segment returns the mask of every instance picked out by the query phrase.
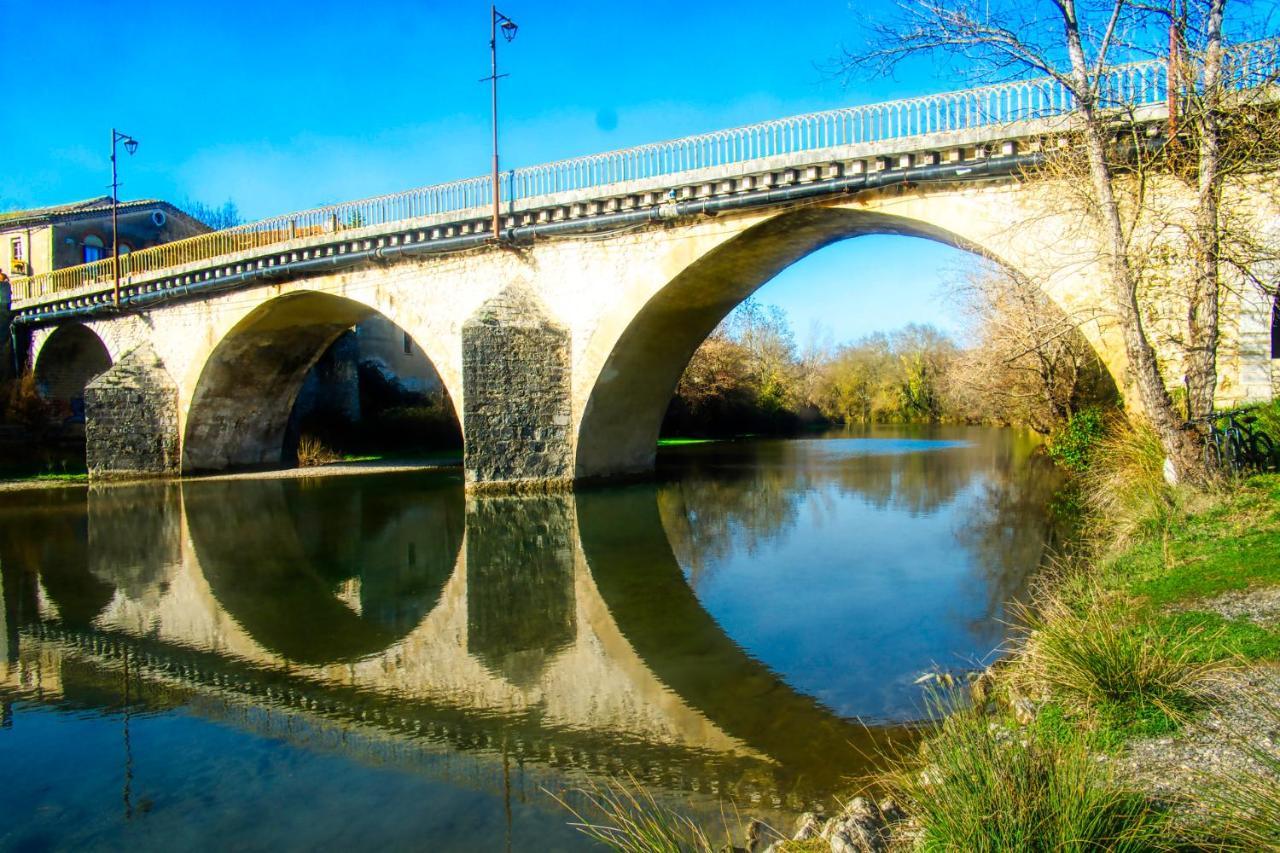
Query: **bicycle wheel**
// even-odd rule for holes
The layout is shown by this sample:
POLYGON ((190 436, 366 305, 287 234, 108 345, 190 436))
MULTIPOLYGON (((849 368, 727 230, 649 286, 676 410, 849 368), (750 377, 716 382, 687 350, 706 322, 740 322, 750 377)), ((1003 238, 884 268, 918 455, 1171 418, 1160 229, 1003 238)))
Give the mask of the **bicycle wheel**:
POLYGON ((1222 472, 1224 469, 1224 461, 1222 449, 1216 437, 1211 437, 1206 440, 1204 447, 1204 461, 1207 469, 1214 472, 1222 472))
POLYGON ((1252 435, 1250 439, 1250 451, 1252 464, 1261 471, 1268 471, 1275 467, 1276 461, 1274 441, 1267 434, 1259 432, 1252 435))
POLYGON ((1228 471, 1233 474, 1239 474, 1248 466, 1249 458, 1249 448, 1244 436, 1237 430, 1232 430, 1225 436, 1224 459, 1228 471))

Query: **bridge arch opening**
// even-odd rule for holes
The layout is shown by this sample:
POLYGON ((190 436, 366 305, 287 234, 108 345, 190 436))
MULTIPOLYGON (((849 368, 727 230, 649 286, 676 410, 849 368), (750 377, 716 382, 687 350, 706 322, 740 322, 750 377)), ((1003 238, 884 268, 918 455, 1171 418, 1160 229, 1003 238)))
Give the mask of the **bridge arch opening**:
POLYGON ((577 439, 575 474, 579 479, 647 472, 653 468, 657 443, 666 411, 683 373, 698 348, 730 312, 786 268, 834 243, 874 234, 920 238, 949 246, 1001 267, 1015 277, 1022 275, 989 247, 974 244, 955 233, 928 222, 872 211, 834 207, 812 207, 787 212, 748 228, 697 259, 654 293, 629 323, 600 365, 582 411, 577 439))
POLYGON ((430 446, 461 447, 456 407, 434 366, 409 333, 374 308, 350 299, 309 290, 282 295, 257 307, 231 329, 214 348, 203 367, 188 408, 183 439, 182 466, 184 473, 288 465, 299 462, 299 447, 309 440, 303 464, 323 461, 314 454, 366 452, 385 448, 417 450, 430 446))
POLYGON ((62 418, 70 417, 74 421, 83 422, 85 388, 92 379, 109 369, 112 365, 111 356, 106 346, 96 333, 84 325, 76 323, 62 326, 53 331, 40 350, 34 366, 34 375, 37 388, 42 397, 54 404, 62 418))

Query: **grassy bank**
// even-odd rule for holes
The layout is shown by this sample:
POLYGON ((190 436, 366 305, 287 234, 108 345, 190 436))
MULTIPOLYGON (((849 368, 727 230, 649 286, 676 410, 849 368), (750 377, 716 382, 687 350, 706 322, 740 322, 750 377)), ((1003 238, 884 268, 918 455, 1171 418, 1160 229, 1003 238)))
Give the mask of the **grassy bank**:
POLYGON ((951 713, 926 741, 922 751, 901 761, 891 785, 913 815, 915 839, 923 849, 1036 850, 1280 849, 1280 755, 1272 739, 1280 711, 1280 474, 1264 474, 1224 484, 1207 494, 1169 488, 1152 476, 1144 435, 1120 437, 1101 473, 1085 486, 1090 503, 1110 509, 1114 517, 1094 517, 1095 547, 1043 583, 1009 658, 975 683, 974 700, 951 713))
MULTIPOLYGON (((828 835, 868 833, 899 849, 998 851, 1280 850, 1280 632, 1280 474, 1259 474, 1202 492, 1168 487, 1161 478, 1162 455, 1147 435, 1120 429, 1098 444, 1080 480, 1083 503, 1091 509, 1088 546, 1043 579, 1004 660, 955 693, 934 695, 939 720, 918 749, 894 759, 894 769, 875 788, 889 791, 907 817, 884 818, 898 809, 861 805, 856 817, 838 816, 825 824, 828 835)), ((625 826, 645 811, 637 799, 635 815, 613 798, 582 821, 608 830, 594 837, 625 850, 708 850, 686 834, 689 825, 668 814, 647 825, 648 839, 635 845, 625 826)), ((810 838, 774 847, 775 851, 837 849, 827 838, 810 838)))

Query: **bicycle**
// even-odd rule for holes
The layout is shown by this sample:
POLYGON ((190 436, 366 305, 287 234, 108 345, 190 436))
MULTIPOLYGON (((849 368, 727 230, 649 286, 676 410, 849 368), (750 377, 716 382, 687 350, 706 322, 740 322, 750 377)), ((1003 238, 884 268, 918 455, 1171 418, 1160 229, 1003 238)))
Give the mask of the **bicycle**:
POLYGON ((1238 410, 1216 413, 1186 425, 1208 424, 1209 432, 1205 438, 1204 455, 1206 466, 1212 470, 1222 470, 1232 474, 1239 474, 1247 470, 1275 470, 1278 466, 1275 444, 1268 434, 1252 429, 1257 420, 1257 416, 1238 410), (1226 425, 1218 426, 1224 420, 1226 425))

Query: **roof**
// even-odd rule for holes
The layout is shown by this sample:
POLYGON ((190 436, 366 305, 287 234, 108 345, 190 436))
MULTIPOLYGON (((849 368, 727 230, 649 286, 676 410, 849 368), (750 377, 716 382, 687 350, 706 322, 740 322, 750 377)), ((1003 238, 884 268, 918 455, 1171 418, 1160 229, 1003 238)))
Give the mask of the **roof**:
MULTIPOLYGON (((112 201, 110 195, 101 197, 57 205, 0 213, 0 230, 19 225, 54 222, 91 216, 111 211, 112 201)), ((189 215, 167 202, 155 199, 141 199, 132 201, 121 201, 118 206, 120 210, 153 207, 161 207, 168 211, 190 219, 189 215)))

